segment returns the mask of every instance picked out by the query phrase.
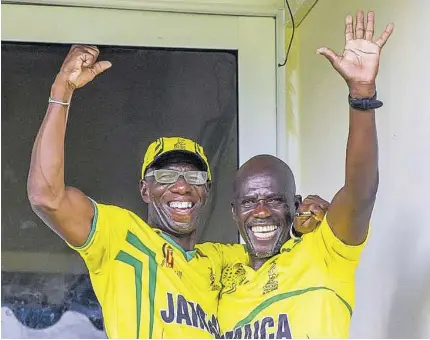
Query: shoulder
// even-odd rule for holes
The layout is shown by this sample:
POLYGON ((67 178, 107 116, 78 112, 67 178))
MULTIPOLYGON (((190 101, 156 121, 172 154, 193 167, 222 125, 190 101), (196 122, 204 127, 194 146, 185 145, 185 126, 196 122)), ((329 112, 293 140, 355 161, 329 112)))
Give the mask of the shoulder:
POLYGON ((226 244, 218 243, 206 242, 201 244, 196 245, 197 249, 205 254, 213 260, 219 261, 222 267, 230 266, 235 263, 248 263, 248 255, 246 251, 245 246, 241 244, 226 244))

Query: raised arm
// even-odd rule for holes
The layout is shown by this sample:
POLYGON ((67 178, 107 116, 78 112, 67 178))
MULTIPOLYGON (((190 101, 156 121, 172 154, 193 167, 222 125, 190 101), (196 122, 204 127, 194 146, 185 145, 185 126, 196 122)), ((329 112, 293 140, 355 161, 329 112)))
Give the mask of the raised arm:
MULTIPOLYGON (((354 109, 351 105, 349 115, 349 131, 346 155, 346 171, 345 184, 335 196, 327 213, 327 220, 335 235, 346 244, 355 245, 361 244, 365 240, 378 189, 378 144, 374 109, 354 109)), ((351 97, 355 99, 369 98, 371 102, 376 103, 371 99, 376 93, 375 79, 378 71, 381 49, 393 31, 393 25, 389 24, 381 36, 373 41, 374 27, 374 12, 369 12, 367 16, 367 23, 365 27, 363 12, 359 11, 356 16, 356 23, 354 31, 352 16, 347 16, 345 34, 346 44, 342 55, 338 55, 328 48, 319 48, 318 53, 324 55, 332 64, 334 68, 344 79, 348 85, 351 97)))
POLYGON ((96 62, 99 52, 95 46, 72 46, 51 88, 50 100, 45 117, 35 140, 31 157, 31 162, 27 185, 28 198, 34 211, 47 225, 68 242, 75 246, 83 245, 88 237, 94 212, 92 204, 82 192, 75 188, 65 186, 64 179, 64 142, 69 106, 65 103, 70 103, 74 90, 85 85, 112 65, 106 61, 96 62))

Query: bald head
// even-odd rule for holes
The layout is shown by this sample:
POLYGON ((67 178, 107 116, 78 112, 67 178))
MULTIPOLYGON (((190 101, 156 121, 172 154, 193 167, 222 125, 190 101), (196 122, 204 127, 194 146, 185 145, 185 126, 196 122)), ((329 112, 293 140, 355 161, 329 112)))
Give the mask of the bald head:
POLYGON ((234 196, 238 197, 240 189, 244 181, 249 178, 261 175, 269 176, 276 180, 283 188, 294 196, 296 191, 295 181, 294 176, 289 166, 284 162, 278 158, 270 155, 262 154, 253 157, 243 164, 236 173, 235 179, 233 184, 234 196))

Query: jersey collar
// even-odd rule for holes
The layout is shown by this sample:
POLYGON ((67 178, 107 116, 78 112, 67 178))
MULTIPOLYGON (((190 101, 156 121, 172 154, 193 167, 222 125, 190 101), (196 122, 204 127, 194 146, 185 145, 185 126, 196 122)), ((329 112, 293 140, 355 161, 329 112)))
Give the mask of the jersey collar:
POLYGON ((290 252, 296 245, 300 243, 303 239, 301 236, 299 239, 290 239, 284 243, 280 250, 280 253, 286 252, 290 252))
POLYGON ((175 241, 167 234, 163 232, 160 230, 156 230, 156 231, 158 234, 160 236, 174 247, 181 252, 187 261, 190 261, 195 255, 197 251, 197 249, 189 250, 191 251, 186 251, 175 241))

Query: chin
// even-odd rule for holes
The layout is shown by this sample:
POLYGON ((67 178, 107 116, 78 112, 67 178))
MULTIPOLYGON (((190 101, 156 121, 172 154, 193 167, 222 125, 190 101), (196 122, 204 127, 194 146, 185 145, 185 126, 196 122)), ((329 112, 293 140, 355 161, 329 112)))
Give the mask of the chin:
POLYGON ((263 242, 255 240, 251 235, 247 235, 246 241, 248 252, 254 256, 258 258, 269 258, 279 253, 282 246, 283 245, 278 242, 282 235, 278 235, 272 239, 268 242, 263 242), (261 243, 266 243, 262 245, 261 243))
POLYGON ((168 228, 173 232, 179 235, 187 235, 193 233, 195 230, 196 232, 196 227, 194 225, 190 225, 190 223, 186 223, 176 222, 168 228))

